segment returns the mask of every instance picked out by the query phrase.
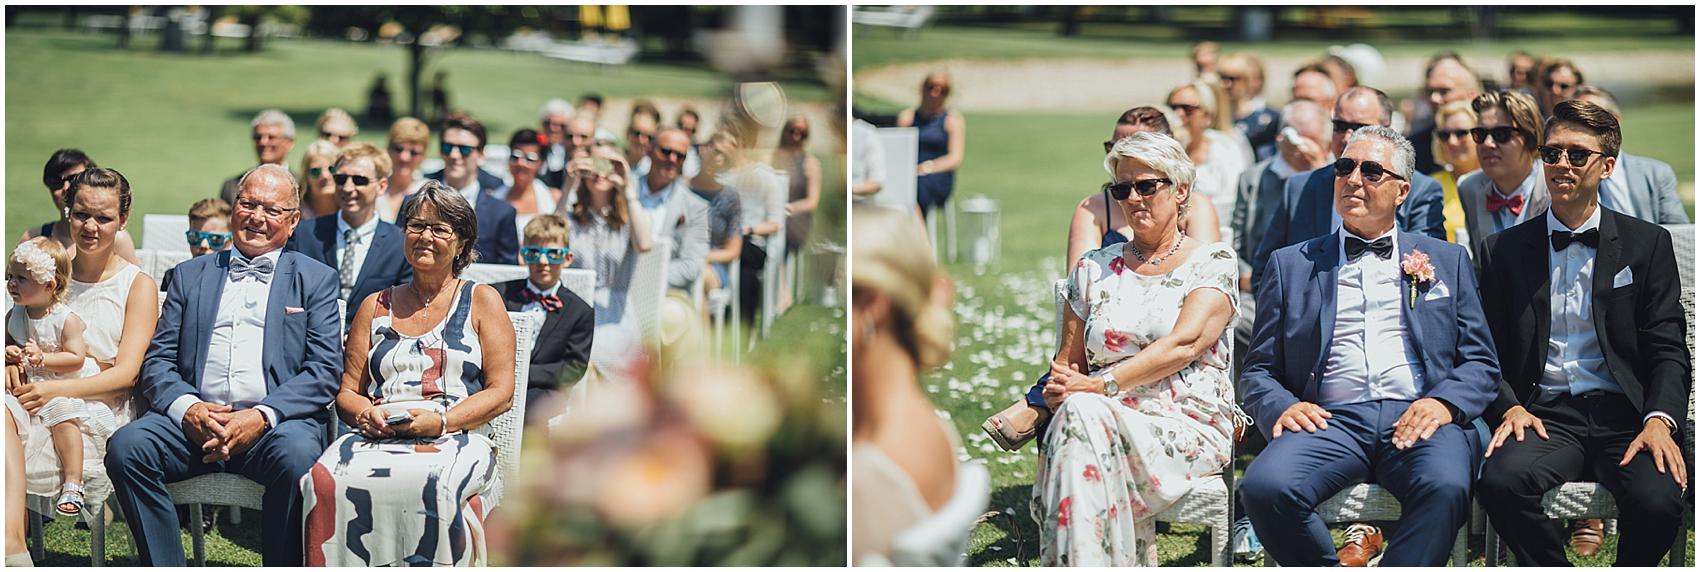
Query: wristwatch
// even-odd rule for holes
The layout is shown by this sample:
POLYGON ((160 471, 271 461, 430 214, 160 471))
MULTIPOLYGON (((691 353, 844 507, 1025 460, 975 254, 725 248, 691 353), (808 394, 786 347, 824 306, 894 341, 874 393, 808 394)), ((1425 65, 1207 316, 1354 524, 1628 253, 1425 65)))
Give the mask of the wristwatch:
POLYGON ((1105 370, 1100 376, 1104 383, 1106 395, 1112 397, 1117 395, 1122 391, 1118 383, 1111 371, 1105 370))

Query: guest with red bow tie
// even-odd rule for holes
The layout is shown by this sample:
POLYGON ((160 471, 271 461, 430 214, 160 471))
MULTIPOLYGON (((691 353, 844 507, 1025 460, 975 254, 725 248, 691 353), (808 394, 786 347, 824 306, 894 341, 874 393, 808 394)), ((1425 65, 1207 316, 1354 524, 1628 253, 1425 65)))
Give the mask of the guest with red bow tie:
POLYGON ((1457 191, 1464 210, 1469 247, 1478 261, 1487 237, 1525 221, 1549 208, 1551 198, 1535 161, 1537 146, 1543 135, 1543 126, 1533 99, 1519 92, 1503 91, 1480 94, 1470 104, 1479 119, 1470 131, 1481 171, 1459 178, 1457 191))
POLYGON ((561 270, 572 263, 574 257, 569 248, 569 224, 566 218, 555 214, 544 214, 533 218, 524 228, 520 259, 529 269, 529 278, 498 284, 508 311, 534 314, 534 333, 537 337, 531 357, 530 378, 527 387, 526 423, 548 419, 558 408, 552 405, 553 397, 562 386, 577 382, 586 370, 594 333, 594 312, 591 305, 560 284, 561 270))

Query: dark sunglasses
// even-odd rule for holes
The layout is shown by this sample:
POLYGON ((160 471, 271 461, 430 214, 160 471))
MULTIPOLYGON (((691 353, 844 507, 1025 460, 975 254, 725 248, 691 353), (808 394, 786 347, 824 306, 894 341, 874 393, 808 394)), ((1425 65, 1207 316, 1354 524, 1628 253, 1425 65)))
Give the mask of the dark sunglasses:
POLYGON ((308 173, 311 178, 317 178, 321 176, 331 169, 324 167, 313 167, 308 169, 308 173))
POLYGON ((462 157, 467 157, 471 155, 476 148, 472 145, 457 145, 445 143, 440 145, 440 154, 446 157, 450 155, 452 151, 458 151, 462 157))
POLYGON ((1354 132, 1364 127, 1370 126, 1370 124, 1352 122, 1339 119, 1333 119, 1332 122, 1334 133, 1345 132, 1349 133, 1354 132))
POLYGON ((336 185, 340 187, 352 180, 356 186, 361 187, 369 185, 373 180, 365 176, 341 174, 337 174, 332 176, 336 185))
POLYGON ((1116 141, 1110 140, 1106 140, 1104 143, 1104 149, 1105 153, 1109 153, 1112 151, 1116 141))
POLYGON ((683 161, 687 156, 688 152, 657 147, 656 150, 661 157, 676 161, 683 161))
POLYGON ((510 157, 512 160, 523 161, 530 163, 537 163, 540 159, 540 155, 534 152, 528 153, 516 150, 511 152, 510 157))
POLYGON ((1558 165, 1561 156, 1565 156, 1572 167, 1581 168, 1586 167, 1592 155, 1603 155, 1603 153, 1584 149, 1565 149, 1542 145, 1538 148, 1542 161, 1550 165, 1558 165))
POLYGON ((217 249, 223 249, 226 244, 232 236, 230 233, 216 234, 218 233, 209 233, 192 230, 185 231, 185 236, 190 247, 194 247, 205 241, 210 248, 217 249))
POLYGON ((405 153, 410 153, 415 155, 424 154, 424 148, 415 148, 398 144, 392 144, 388 146, 389 151, 398 155, 405 153))
POLYGON ((1490 135, 1498 144, 1508 144, 1517 133, 1514 128, 1507 126, 1501 126, 1492 128, 1477 127, 1470 129, 1470 134, 1477 143, 1484 143, 1490 135))
POLYGON ((1236 82, 1243 78, 1240 76, 1222 74, 1218 73, 1218 77, 1222 83, 1227 83, 1236 82))
POLYGON ((1202 108, 1198 105, 1181 104, 1168 104, 1177 114, 1188 115, 1202 108))
POLYGON ((352 135, 337 134, 324 131, 320 131, 321 138, 334 142, 340 142, 352 139, 352 135))
POLYGON ((81 175, 85 171, 78 171, 78 172, 60 177, 56 177, 53 179, 54 183, 51 188, 57 189, 74 180, 81 175))
POLYGON ((1451 130, 1441 129, 1435 131, 1435 136, 1442 140, 1450 142, 1456 138, 1463 138, 1471 136, 1471 129, 1461 129, 1451 130))
POLYGON ((652 138, 655 135, 652 133, 645 133, 635 130, 628 130, 628 137, 632 137, 639 138, 647 140, 652 138))
POLYGON ((548 264, 560 264, 564 263, 566 256, 571 252, 567 247, 553 248, 548 248, 532 246, 525 246, 521 248, 521 256, 525 263, 530 264, 535 264, 546 260, 548 264))
POLYGON ((1165 178, 1153 178, 1143 180, 1114 183, 1106 183, 1105 187, 1116 201, 1127 200, 1132 192, 1136 192, 1142 197, 1148 197, 1157 193, 1163 186, 1171 184, 1172 180, 1165 178))
POLYGON ((1371 183, 1378 183, 1382 181, 1384 176, 1403 181, 1407 179, 1394 173, 1375 161, 1364 161, 1360 162, 1349 158, 1340 158, 1333 165, 1336 178, 1346 178, 1361 167, 1363 179, 1371 183))

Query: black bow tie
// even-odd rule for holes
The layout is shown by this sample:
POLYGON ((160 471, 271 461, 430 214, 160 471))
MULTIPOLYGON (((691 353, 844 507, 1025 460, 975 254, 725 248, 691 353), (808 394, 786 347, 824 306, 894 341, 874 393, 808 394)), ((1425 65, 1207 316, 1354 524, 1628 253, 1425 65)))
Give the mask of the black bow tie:
POLYGON ((1344 245, 1345 251, 1348 261, 1354 261, 1366 251, 1374 252, 1378 258, 1385 259, 1392 258, 1393 244, 1390 236, 1385 236, 1372 241, 1365 241, 1356 237, 1348 236, 1344 245))
POLYGON ((1597 249, 1599 242, 1599 232, 1596 228, 1576 233, 1561 231, 1553 231, 1550 236, 1551 244, 1554 251, 1562 251, 1573 243, 1580 243, 1588 247, 1597 249))

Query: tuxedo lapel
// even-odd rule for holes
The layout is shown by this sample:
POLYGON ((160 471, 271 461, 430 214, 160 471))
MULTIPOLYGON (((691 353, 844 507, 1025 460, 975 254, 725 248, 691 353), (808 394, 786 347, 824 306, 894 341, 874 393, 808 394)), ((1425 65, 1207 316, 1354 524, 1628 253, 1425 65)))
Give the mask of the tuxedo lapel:
POLYGON ((1591 308, 1592 320, 1596 332, 1600 334, 1600 344, 1604 347, 1604 333, 1608 331, 1607 325, 1609 317, 1605 315, 1609 305, 1604 303, 1604 299, 1613 292, 1614 277, 1625 265, 1622 254, 1622 248, 1615 218, 1617 214, 1602 207, 1596 207, 1602 209, 1599 227, 1600 239, 1594 261, 1591 308))
MULTIPOLYGON (((1320 310, 1318 355, 1309 370, 1318 378, 1332 345, 1337 311, 1338 277, 1341 262, 1340 258, 1339 233, 1334 233, 1316 246, 1321 251, 1314 253, 1315 265, 1312 272, 1312 290, 1321 296, 1320 310)), ((1309 398, 1314 399, 1317 383, 1313 381, 1307 386, 1306 391, 1312 394, 1309 398)))
POLYGON ((1538 215, 1543 222, 1533 224, 1525 234, 1522 276, 1535 282, 1530 302, 1533 307, 1535 335, 1529 340, 1528 361, 1526 371, 1538 372, 1542 370, 1551 333, 1551 274, 1549 266, 1552 249, 1547 237, 1544 210, 1538 215))

